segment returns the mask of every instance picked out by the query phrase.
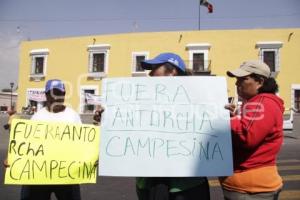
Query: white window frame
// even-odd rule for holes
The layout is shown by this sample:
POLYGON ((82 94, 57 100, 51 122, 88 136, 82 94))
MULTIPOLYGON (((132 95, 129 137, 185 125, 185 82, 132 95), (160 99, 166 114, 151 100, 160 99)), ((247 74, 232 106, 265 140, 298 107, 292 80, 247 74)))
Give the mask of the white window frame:
MULTIPOLYGON (((30 102, 29 103, 28 92, 31 91, 43 91, 44 93, 45 89, 43 88, 27 88, 26 93, 26 97, 24 106, 25 104, 26 108, 28 106, 30 102)), ((43 106, 41 102, 37 102, 37 111, 41 109, 42 107, 43 109, 43 106)))
POLYGON ((265 51, 273 51, 275 54, 275 71, 273 72, 271 72, 271 76, 274 77, 276 77, 280 71, 280 49, 283 45, 283 42, 277 41, 261 41, 256 43, 256 48, 260 49, 259 50, 259 59, 262 61, 264 61, 264 56, 263 56, 265 51))
POLYGON ((191 44, 187 44, 186 47, 187 51, 188 49, 189 57, 189 67, 192 71, 193 69, 193 55, 196 53, 203 53, 204 55, 204 71, 208 71, 209 63, 207 62, 208 60, 208 56, 211 45, 208 43, 193 43, 191 44))
POLYGON ((295 90, 300 90, 300 84, 292 84, 291 87, 291 108, 295 108, 295 103, 294 105, 295 99, 295 90))
POLYGON ((145 56, 145 59, 149 59, 149 52, 145 51, 142 51, 138 52, 132 52, 132 76, 147 76, 147 74, 146 70, 138 72, 137 70, 136 72, 136 57, 139 56, 145 56))
POLYGON ((80 95, 80 108, 79 113, 82 114, 91 114, 89 113, 85 113, 84 110, 85 102, 85 98, 84 91, 87 90, 93 90, 96 92, 93 94, 98 95, 99 93, 99 89, 98 85, 82 85, 81 84, 79 93, 80 95))
POLYGON ((106 77, 108 72, 108 68, 109 52, 111 46, 108 44, 98 44, 96 45, 88 45, 88 77, 92 78, 95 80, 99 80, 102 78, 106 77), (102 72, 92 72, 93 62, 93 55, 96 54, 100 54, 103 53, 104 55, 104 71, 102 72))
POLYGON ((45 77, 47 73, 47 65, 48 61, 49 49, 35 49, 30 51, 31 61, 31 69, 29 77, 34 80, 36 81, 40 81, 41 79, 45 78, 45 77), (36 58, 38 58, 39 57, 43 57, 43 73, 41 74, 35 74, 34 71, 35 73, 36 62, 36 58))

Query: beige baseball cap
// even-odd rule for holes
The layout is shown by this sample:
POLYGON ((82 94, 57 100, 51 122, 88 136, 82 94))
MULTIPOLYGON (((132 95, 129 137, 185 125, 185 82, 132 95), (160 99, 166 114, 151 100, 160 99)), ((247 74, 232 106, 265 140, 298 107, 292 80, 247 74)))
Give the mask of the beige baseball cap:
POLYGON ((259 60, 254 60, 250 61, 246 61, 242 63, 238 69, 227 71, 227 75, 231 77, 242 77, 247 76, 251 74, 256 74, 269 78, 271 74, 269 66, 263 62, 259 60))

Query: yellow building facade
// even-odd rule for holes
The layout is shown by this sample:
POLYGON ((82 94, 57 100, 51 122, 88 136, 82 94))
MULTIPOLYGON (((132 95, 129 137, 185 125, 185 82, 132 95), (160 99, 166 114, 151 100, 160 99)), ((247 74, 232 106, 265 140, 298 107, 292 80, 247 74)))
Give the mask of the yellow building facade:
MULTIPOLYGON (((107 35, 97 35, 67 38, 33 41, 26 41, 21 44, 19 74, 19 83, 17 108, 18 112, 24 107, 30 104, 42 107, 43 100, 40 94, 43 93, 45 84, 48 79, 61 79, 65 81, 67 89, 66 103, 81 113, 93 112, 94 107, 86 105, 84 93, 92 93, 101 96, 101 82, 104 77, 120 77, 145 76, 146 72, 140 70, 139 63, 142 59, 152 58, 162 52, 173 52, 179 54, 186 62, 187 67, 193 69, 197 75, 209 75, 226 76, 226 71, 236 68, 245 60, 261 59, 269 64, 273 74, 280 86, 279 96, 285 101, 286 108, 294 107, 299 109, 300 101, 300 78, 298 70, 300 66, 300 29, 296 28, 289 29, 218 30, 196 31, 156 32, 107 35)), ((228 90, 229 96, 237 96, 234 84, 235 80, 228 78, 228 90)))

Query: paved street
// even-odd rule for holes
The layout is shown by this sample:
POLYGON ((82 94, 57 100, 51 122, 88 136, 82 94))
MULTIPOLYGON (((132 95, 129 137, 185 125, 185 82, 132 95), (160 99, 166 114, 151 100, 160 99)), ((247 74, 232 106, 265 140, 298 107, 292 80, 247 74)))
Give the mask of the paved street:
MULTIPOLYGON (((283 177, 285 185, 281 194, 280 199, 285 200, 300 200, 300 128, 300 116, 296 116, 294 122, 294 130, 285 132, 285 140, 278 160, 280 173, 283 177)), ((82 185, 81 190, 83 200, 100 200, 98 199, 107 200, 137 200, 135 193, 135 178, 121 178, 101 177, 97 179, 97 184, 89 185, 82 185)), ((4 169, 1 165, 0 176, 1 181, 0 186, 0 200, 15 200, 19 199, 20 188, 19 186, 5 185, 3 184, 4 176, 4 169)), ((6 122, 7 118, 0 114, 0 157, 1 161, 5 158, 8 142, 9 135, 3 128, 3 124, 6 122)), ((210 184, 211 200, 218 200, 222 199, 222 192, 216 178, 212 177, 210 180, 210 184)))

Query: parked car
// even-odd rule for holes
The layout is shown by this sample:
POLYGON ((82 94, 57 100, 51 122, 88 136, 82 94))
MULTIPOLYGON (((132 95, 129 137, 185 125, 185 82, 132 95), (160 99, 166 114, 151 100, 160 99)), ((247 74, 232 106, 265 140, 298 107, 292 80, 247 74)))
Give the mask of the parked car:
POLYGON ((283 129, 286 130, 293 130, 293 120, 294 112, 297 111, 293 108, 291 108, 285 111, 289 111, 289 118, 284 120, 283 123, 283 129))

